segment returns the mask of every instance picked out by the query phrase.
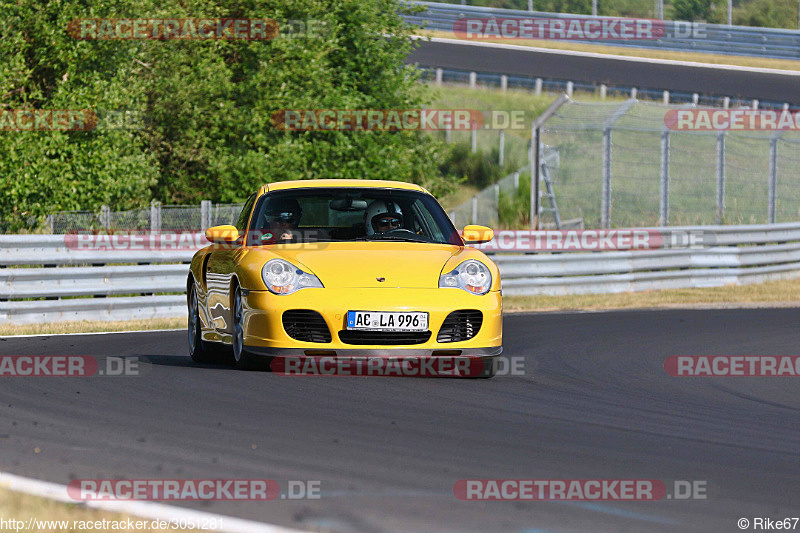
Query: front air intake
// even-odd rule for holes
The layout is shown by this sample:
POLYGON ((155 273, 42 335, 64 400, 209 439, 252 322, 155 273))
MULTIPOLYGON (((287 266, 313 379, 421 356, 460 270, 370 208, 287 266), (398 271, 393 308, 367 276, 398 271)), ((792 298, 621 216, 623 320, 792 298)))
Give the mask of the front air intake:
POLYGON ((447 316, 442 325, 437 336, 437 342, 441 343, 445 343, 465 341, 475 337, 481 328, 483 316, 481 311, 477 310, 460 310, 452 312, 447 316))
POLYGON ((397 332, 375 331, 343 330, 338 333, 340 341, 346 344, 357 345, 407 345, 422 344, 426 342, 431 338, 431 331, 417 332, 397 332))
POLYGON ((330 331, 323 317, 317 311, 311 310, 290 310, 284 312, 282 318, 283 326, 288 336, 296 340, 304 342, 321 343, 330 343, 332 339, 330 331))

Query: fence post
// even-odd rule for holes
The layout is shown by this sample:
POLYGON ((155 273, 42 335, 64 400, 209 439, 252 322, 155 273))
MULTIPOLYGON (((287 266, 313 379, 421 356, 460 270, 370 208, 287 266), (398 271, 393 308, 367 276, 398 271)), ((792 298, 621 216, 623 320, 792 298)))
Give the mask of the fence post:
POLYGON ((499 149, 498 164, 501 169, 504 164, 504 130, 500 128, 499 135, 499 149))
POLYGON ((728 109, 730 105, 730 97, 727 97, 727 96, 723 98, 723 107, 724 109, 728 109))
POLYGON ((670 94, 668 90, 664 90, 662 96, 663 104, 667 105, 669 104, 670 94))
POLYGON ((610 212, 611 190, 611 143, 612 141, 610 128, 604 128, 603 133, 602 173, 601 213, 601 227, 604 229, 610 228, 610 212))
POLYGON ((638 94, 638 89, 635 87, 634 86, 631 90, 630 97, 632 99, 636 99, 638 94))
POLYGON ((448 120, 445 125, 445 139, 447 144, 451 144, 452 142, 452 125, 450 121, 448 120))
POLYGON ((506 75, 501 75, 501 89, 504 94, 507 90, 508 82, 508 76, 506 75))
POLYGON ((574 88, 574 84, 572 81, 568 81, 566 87, 566 92, 568 96, 572 97, 573 95, 574 88))
POLYGON ((532 134, 531 143, 529 149, 529 159, 531 171, 530 206, 530 218, 532 229, 539 230, 539 190, 540 168, 540 130, 535 124, 532 130, 532 134))
POLYGON ((494 186, 494 199, 495 215, 496 215, 494 223, 499 223, 499 204, 500 186, 497 182, 494 186))
POLYGON ((716 189, 717 211, 716 222, 719 226, 723 223, 725 206, 725 133, 720 133, 717 137, 717 159, 716 164, 717 184, 716 189))
POLYGON ((518 191, 519 187, 519 182, 520 174, 518 171, 513 173, 513 179, 514 187, 515 191, 518 191))
POLYGON ((605 100, 607 95, 607 87, 605 84, 601 84, 600 87, 600 98, 603 100, 605 100))
POLYGON ((542 78, 536 78, 535 83, 535 95, 539 96, 542 92, 542 87, 543 83, 542 78))
POLYGON ((660 180, 660 219, 659 224, 663 227, 669 225, 669 169, 670 147, 670 135, 668 131, 663 131, 661 137, 661 157, 660 180))
POLYGON ((150 232, 157 232, 161 230, 161 203, 155 200, 151 200, 150 211, 150 232))
POLYGON ((541 173, 541 126, 552 116, 556 113, 561 106, 570 100, 566 94, 562 94, 559 98, 548 107, 539 117, 535 119, 531 127, 531 141, 529 147, 529 160, 531 175, 530 206, 530 216, 531 226, 533 230, 539 230, 539 214, 540 210, 539 197, 539 190, 541 173))
POLYGON ((477 129, 473 127, 471 130, 471 152, 476 154, 477 150, 477 129))
POLYGON ((54 215, 51 214, 47 216, 46 221, 50 229, 50 231, 51 235, 54 231, 54 215))
POLYGON ((443 69, 441 68, 436 68, 435 73, 435 82, 438 86, 442 84, 442 79, 443 69))
POLYGON ((478 208, 478 200, 477 195, 472 197, 471 224, 477 224, 478 208))
POLYGON ((477 73, 473 71, 469 73, 469 86, 471 89, 475 89, 476 85, 477 73))
POLYGON ((106 231, 110 231, 110 210, 108 205, 102 205, 101 208, 100 217, 101 223, 106 231))
POLYGON ((211 227, 211 200, 201 200, 201 230, 204 231, 211 227))
POLYGON ((778 137, 774 134, 770 139, 769 166, 769 180, 768 195, 769 199, 768 206, 768 223, 773 224, 776 222, 776 204, 777 182, 777 145, 778 137))

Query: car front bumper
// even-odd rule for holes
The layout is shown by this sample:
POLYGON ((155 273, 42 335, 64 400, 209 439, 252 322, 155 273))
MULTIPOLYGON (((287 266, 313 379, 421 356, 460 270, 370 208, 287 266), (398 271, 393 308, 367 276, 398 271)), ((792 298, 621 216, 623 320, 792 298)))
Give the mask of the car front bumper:
POLYGON ((499 356, 502 350, 502 298, 498 290, 480 296, 458 289, 352 288, 308 288, 289 295, 276 295, 266 291, 248 291, 243 302, 244 344, 251 353, 269 356, 316 355, 355 356, 384 355, 412 355, 421 356, 454 355, 488 357, 499 356), (429 313, 430 338, 426 342, 409 344, 355 344, 344 342, 338 332, 345 330, 346 314, 350 310, 411 312, 420 311, 429 313), (283 313, 292 310, 313 310, 321 315, 330 333, 331 342, 306 342, 290 337, 283 326, 283 313), (471 339, 454 342, 438 342, 437 336, 445 319, 452 311, 476 310, 481 312, 483 317, 480 329, 471 339))

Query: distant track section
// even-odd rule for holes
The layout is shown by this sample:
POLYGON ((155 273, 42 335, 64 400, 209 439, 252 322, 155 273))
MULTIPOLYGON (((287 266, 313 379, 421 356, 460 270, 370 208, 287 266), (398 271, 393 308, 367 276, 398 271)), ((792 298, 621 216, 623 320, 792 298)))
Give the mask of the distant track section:
POLYGON ((408 62, 430 67, 580 82, 715 95, 747 99, 755 99, 800 104, 800 72, 672 61, 536 48, 513 45, 481 43, 435 38, 430 41, 419 39, 417 48, 408 56, 408 62))

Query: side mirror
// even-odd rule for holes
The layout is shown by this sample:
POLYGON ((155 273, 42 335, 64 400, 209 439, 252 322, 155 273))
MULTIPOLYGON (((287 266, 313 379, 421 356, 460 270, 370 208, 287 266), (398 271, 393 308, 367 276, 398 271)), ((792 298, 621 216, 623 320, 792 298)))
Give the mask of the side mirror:
POLYGON ((225 244, 230 245, 236 243, 240 236, 238 229, 234 226, 230 225, 221 225, 219 226, 215 226, 207 229, 205 233, 206 239, 215 244, 225 244))
POLYGON ((493 230, 487 227, 478 225, 467 225, 463 230, 461 234, 466 244, 479 244, 488 242, 492 240, 494 235, 493 230))

